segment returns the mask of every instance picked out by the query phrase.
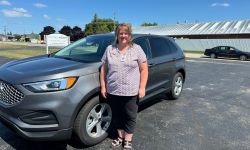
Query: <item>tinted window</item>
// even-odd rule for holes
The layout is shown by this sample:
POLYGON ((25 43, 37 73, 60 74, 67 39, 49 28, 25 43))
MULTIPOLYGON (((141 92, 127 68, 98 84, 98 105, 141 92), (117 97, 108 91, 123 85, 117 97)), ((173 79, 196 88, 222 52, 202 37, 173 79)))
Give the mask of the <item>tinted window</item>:
POLYGON ((102 45, 99 51, 98 50, 98 55, 101 56, 103 55, 106 49, 109 45, 113 44, 114 40, 112 37, 111 39, 107 39, 103 40, 102 45))
POLYGON ((235 51, 235 48, 231 47, 229 47, 230 52, 231 51, 235 51))
POLYGON ((146 38, 138 38, 133 41, 133 42, 139 45, 140 45, 147 57, 148 59, 149 52, 148 47, 148 43, 146 38))
POLYGON ((220 47, 220 50, 223 51, 227 50, 227 48, 225 47, 220 47))
POLYGON ((169 44, 167 40, 165 38, 155 37, 156 38, 151 38, 149 39, 151 48, 152 56, 153 57, 157 57, 166 55, 171 53, 171 49, 169 44))

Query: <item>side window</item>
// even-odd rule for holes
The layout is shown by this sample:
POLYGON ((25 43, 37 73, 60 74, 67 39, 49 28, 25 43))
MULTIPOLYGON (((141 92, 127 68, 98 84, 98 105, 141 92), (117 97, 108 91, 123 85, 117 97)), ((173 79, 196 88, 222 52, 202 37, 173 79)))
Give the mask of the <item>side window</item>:
POLYGON ((113 43, 114 41, 113 37, 112 39, 107 39, 102 41, 102 45, 100 49, 98 51, 98 55, 102 57, 107 47, 113 43))
POLYGON ((235 48, 231 47, 229 47, 230 52, 231 51, 235 51, 235 48))
POLYGON ((149 57, 149 49, 147 39, 142 37, 142 38, 135 39, 133 42, 139 45, 140 45, 147 57, 148 59, 149 57))
POLYGON ((152 57, 157 57, 166 55, 171 53, 171 49, 169 44, 167 40, 165 38, 155 37, 153 38, 151 38, 149 39, 152 53, 152 57))
POLYGON ((224 52, 225 50, 226 52, 226 47, 220 47, 220 51, 224 52))

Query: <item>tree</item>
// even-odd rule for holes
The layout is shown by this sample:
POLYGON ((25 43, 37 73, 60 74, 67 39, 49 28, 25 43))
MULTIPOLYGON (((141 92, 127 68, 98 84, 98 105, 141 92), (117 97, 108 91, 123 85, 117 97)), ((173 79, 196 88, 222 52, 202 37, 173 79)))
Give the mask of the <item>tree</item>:
POLYGON ((84 37, 84 33, 81 29, 80 27, 76 26, 72 29, 70 26, 64 26, 60 29, 62 30, 59 30, 59 33, 63 34, 67 36, 69 36, 71 41, 75 41, 84 37))
POLYGON ((157 23, 153 22, 155 23, 144 23, 140 25, 142 26, 157 26, 159 24, 157 23))
POLYGON ((72 29, 72 35, 71 39, 72 41, 76 41, 84 37, 84 33, 81 29, 80 27, 76 26, 72 29))
POLYGON ((72 34, 72 30, 70 26, 64 26, 60 29, 62 30, 59 30, 59 33, 63 34, 67 36, 70 36, 71 38, 72 34))
POLYGON ((106 18, 102 19, 97 17, 97 14, 95 14, 91 22, 85 25, 85 33, 86 37, 88 35, 97 34, 108 33, 114 31, 114 25, 115 27, 118 23, 119 22, 114 22, 114 20, 110 19, 104 19, 106 18))
POLYGON ((86 36, 89 35, 90 35, 94 34, 93 25, 94 24, 88 23, 90 24, 86 24, 85 27, 85 31, 84 31, 86 36))
POLYGON ((43 30, 40 34, 41 38, 41 40, 44 40, 44 35, 47 35, 55 33, 55 32, 54 28, 50 26, 46 26, 46 28, 45 26, 43 30))

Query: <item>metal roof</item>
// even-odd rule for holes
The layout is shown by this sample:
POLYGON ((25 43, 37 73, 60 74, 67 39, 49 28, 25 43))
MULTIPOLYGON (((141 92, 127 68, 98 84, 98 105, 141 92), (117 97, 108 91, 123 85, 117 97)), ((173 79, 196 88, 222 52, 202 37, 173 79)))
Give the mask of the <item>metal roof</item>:
POLYGON ((196 23, 190 23, 171 25, 157 25, 159 26, 137 27, 133 28, 133 32, 135 33, 148 34, 167 35, 198 35, 217 34, 250 34, 250 20, 241 20, 237 21, 228 21, 216 22, 196 23))

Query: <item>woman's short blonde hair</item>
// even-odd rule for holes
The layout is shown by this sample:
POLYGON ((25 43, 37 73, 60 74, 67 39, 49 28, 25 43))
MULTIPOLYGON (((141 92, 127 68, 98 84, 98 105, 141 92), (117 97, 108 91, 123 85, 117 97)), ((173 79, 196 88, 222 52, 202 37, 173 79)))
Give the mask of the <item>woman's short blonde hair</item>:
POLYGON ((124 29, 128 32, 129 36, 129 44, 132 45, 132 29, 131 24, 126 23, 122 23, 118 25, 115 30, 115 44, 118 44, 119 43, 118 39, 119 33, 121 29, 124 29))

